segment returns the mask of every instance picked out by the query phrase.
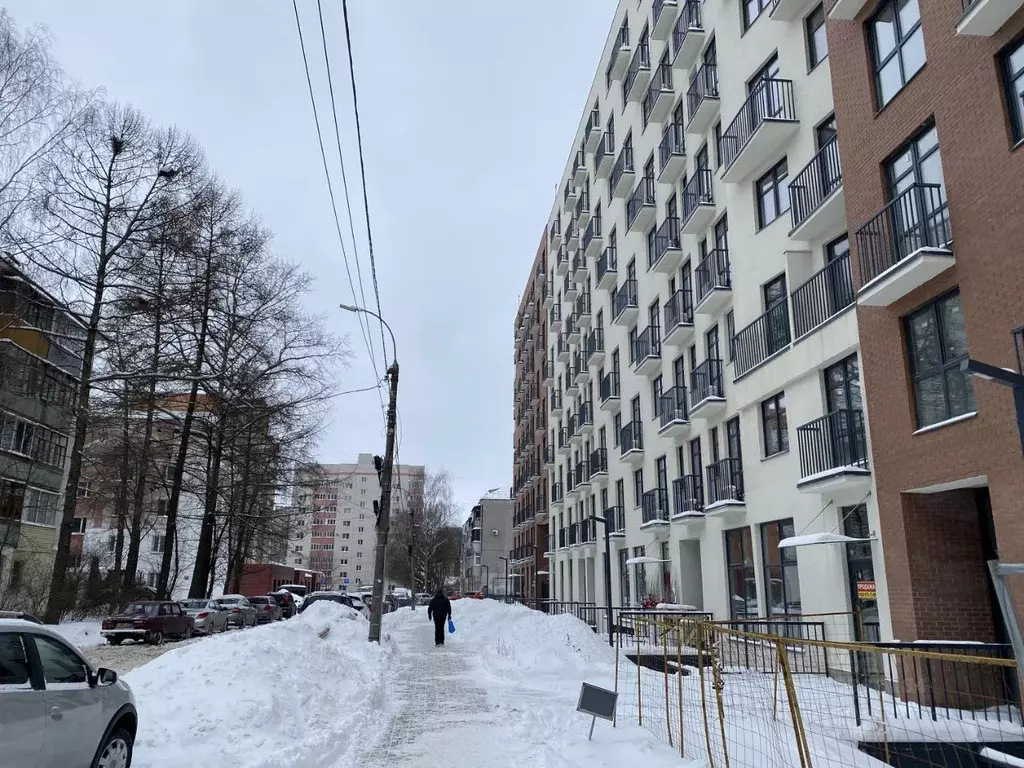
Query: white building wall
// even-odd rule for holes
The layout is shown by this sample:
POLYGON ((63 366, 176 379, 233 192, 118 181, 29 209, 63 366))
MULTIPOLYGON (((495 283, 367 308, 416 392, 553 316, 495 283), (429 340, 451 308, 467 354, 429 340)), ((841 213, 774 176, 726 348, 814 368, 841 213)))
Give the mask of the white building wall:
MULTIPOLYGON (((667 456, 670 507, 672 503, 671 481, 682 474, 675 450, 700 434, 704 461, 699 471, 706 483, 709 460, 708 430, 718 427, 721 457, 726 455, 725 422, 738 413, 740 421, 746 505, 731 517, 709 514, 694 526, 675 522, 657 529, 641 528, 642 512, 633 502, 633 467, 621 461, 612 436, 612 414, 598 408, 600 384, 592 365, 590 386, 595 407, 593 435, 587 440, 586 451, 595 450, 602 426, 607 433, 609 506, 614 504, 616 480, 625 485, 626 535, 612 539, 612 600, 617 606, 629 602, 620 590, 619 550, 644 546, 648 557, 660 558, 662 540, 667 540, 675 599, 728 618, 730 601, 726 578, 725 530, 750 526, 759 607, 766 606, 760 524, 791 517, 797 534, 842 530, 840 504, 866 503, 872 532, 879 528, 872 486, 856 498, 798 492, 801 475, 796 427, 826 414, 822 369, 858 351, 856 317, 851 307, 734 383, 735 365, 724 367, 726 411, 712 420, 691 419, 690 433, 673 439, 658 437, 658 424, 652 417, 652 375, 636 375, 629 364, 628 328, 612 323, 611 291, 597 289, 597 259, 588 259, 594 326, 600 310, 604 315, 605 373, 611 369, 612 350, 619 349, 622 423, 629 422, 630 398, 640 393, 643 425, 645 490, 655 487, 655 458, 667 456), (786 393, 789 451, 764 459, 759 403, 782 390, 786 393)), ((720 95, 719 118, 724 132, 741 110, 747 97, 747 81, 777 52, 781 78, 791 80, 799 125, 792 137, 740 183, 725 183, 720 176, 712 121, 704 135, 686 134, 687 177, 692 179, 697 151, 707 143, 714 176, 715 217, 702 234, 683 236, 683 262, 698 263, 701 237, 713 242, 713 223, 728 214, 732 299, 716 317, 695 315, 693 339, 680 349, 663 346, 661 370, 667 390, 672 384, 672 361, 696 342, 698 364, 706 360, 705 332, 718 323, 722 358, 728 353, 725 313, 733 309, 738 332, 764 312, 762 285, 784 273, 790 294, 825 264, 824 245, 845 232, 842 220, 813 242, 793 240, 788 212, 758 232, 754 182, 766 170, 786 156, 790 181, 810 162, 816 151, 815 128, 832 113, 831 84, 827 59, 810 71, 804 19, 817 5, 809 1, 797 20, 783 21, 770 17, 770 5, 744 34, 740 17, 742 5, 728 0, 706 0, 700 3, 707 40, 716 41, 720 95)), ((561 180, 549 223, 560 217, 563 233, 570 215, 563 207, 563 192, 592 107, 598 101, 602 127, 615 115, 615 159, 628 132, 632 131, 637 185, 648 157, 657 152, 664 124, 643 127, 640 102, 623 104, 620 79, 606 88, 605 72, 624 16, 629 16, 631 59, 644 25, 652 20, 652 0, 623 0, 619 5, 561 180)), ((579 501, 551 505, 550 572, 554 599, 605 602, 601 524, 594 545, 558 548, 559 529, 601 511, 600 491, 593 486, 579 501), (595 572, 590 582, 580 574, 595 572)), ((627 232, 626 199, 611 198, 608 182, 596 177, 593 153, 586 153, 592 213, 600 201, 605 246, 613 226, 618 237, 618 286, 623 286, 628 262, 635 257, 639 299, 638 331, 647 327, 647 307, 657 299, 663 307, 669 296, 669 275, 647 270, 646 233, 627 232)), ((845 549, 840 545, 820 545, 797 549, 802 613, 848 611, 850 602, 845 549)), ((888 627, 882 553, 876 541, 873 555, 884 633, 888 627)), ((675 193, 682 216, 680 187, 656 183, 657 225, 664 221, 668 196, 675 193)), ((557 452, 549 483, 564 483, 571 462, 557 452)), ((685 73, 674 70, 674 100, 685 100, 691 70, 685 73)), ((557 246, 548 255, 549 275, 558 302, 564 279, 555 273, 557 246)), ((666 41, 651 40, 652 75, 672 35, 666 41)), ((577 398, 564 397, 565 414, 575 410, 587 389, 577 398)), ((555 362, 555 391, 568 363, 555 362)), ((551 417, 551 446, 557 446, 558 417, 551 417)), ((559 333, 549 331, 548 348, 554 350, 559 333)), ((572 314, 572 304, 562 303, 562 320, 572 314)), ((630 585, 635 592, 636 570, 630 569, 630 585)), ((686 360, 688 400, 691 366, 686 360)), ((662 12, 676 14, 679 9, 670 6, 662 12)))

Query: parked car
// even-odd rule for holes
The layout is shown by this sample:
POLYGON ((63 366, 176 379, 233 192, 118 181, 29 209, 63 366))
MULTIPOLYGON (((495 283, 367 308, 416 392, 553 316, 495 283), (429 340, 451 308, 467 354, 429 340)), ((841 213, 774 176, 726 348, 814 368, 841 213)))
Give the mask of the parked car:
POLYGON ((257 625, 257 612, 246 597, 241 595, 225 595, 216 599, 228 611, 228 625, 240 628, 257 625))
POLYGON ((331 591, 317 591, 306 596, 300 609, 300 613, 307 609, 316 602, 325 601, 334 602, 358 610, 354 604, 352 597, 341 592, 331 591))
POLYGON ((309 591, 305 585, 291 584, 284 584, 279 587, 279 590, 285 590, 292 594, 295 599, 297 612, 301 610, 302 604, 309 591))
POLYGON ((257 612, 257 620, 259 624, 269 623, 281 620, 283 617, 282 609, 273 596, 265 595, 263 596, 254 596, 248 597, 249 602, 254 606, 257 612))
POLYGON ((24 612, 16 611, 0 611, 0 619, 19 619, 31 622, 37 624, 43 624, 42 620, 39 619, 33 615, 24 612))
POLYGON ((292 618, 297 612, 297 602, 294 596, 284 588, 276 592, 270 594, 275 599, 282 610, 282 614, 284 619, 292 618))
POLYGON ((104 619, 101 626, 101 633, 111 645, 118 645, 125 640, 142 640, 153 645, 161 645, 165 638, 190 639, 194 632, 194 619, 184 611, 180 603, 173 601, 137 601, 128 604, 115 615, 104 619))
POLYGON ((0 618, 0 745, 0 763, 21 768, 90 768, 94 766, 130 766, 137 725, 136 705, 131 689, 113 670, 93 667, 76 647, 55 631, 27 620, 0 618))
POLYGON ((420 593, 416 595, 416 606, 428 606, 432 598, 432 595, 425 593, 420 593))
POLYGON ((201 634, 209 634, 227 630, 229 611, 217 600, 193 599, 180 601, 186 613, 193 617, 194 625, 194 632, 201 634))
POLYGON ((346 596, 350 599, 353 608, 368 618, 370 614, 370 605, 368 597, 364 599, 364 595, 350 593, 346 596))

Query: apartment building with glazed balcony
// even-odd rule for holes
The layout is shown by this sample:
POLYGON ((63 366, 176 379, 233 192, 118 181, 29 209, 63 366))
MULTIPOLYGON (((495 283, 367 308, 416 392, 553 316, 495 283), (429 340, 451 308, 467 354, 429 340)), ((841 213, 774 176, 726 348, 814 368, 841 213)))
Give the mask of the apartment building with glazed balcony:
POLYGON ((553 285, 547 274, 548 239, 561 236, 560 222, 556 220, 542 238, 535 254, 517 313, 515 325, 514 447, 512 498, 512 548, 505 554, 513 574, 509 590, 532 601, 546 599, 549 594, 549 584, 543 546, 548 534, 548 495, 547 468, 555 457, 548 442, 548 385, 553 379, 553 366, 547 355, 547 328, 549 322, 561 323, 561 315, 555 316, 553 285))
POLYGON ((651 600, 686 604, 728 619, 861 610, 866 623, 877 621, 876 595, 884 595, 872 467, 860 376, 857 318, 822 5, 812 0, 677 0, 629 0, 618 7, 551 213, 547 278, 553 287, 546 345, 554 371, 547 389, 554 460, 548 466, 551 533, 546 548, 554 598, 631 605, 651 600), (606 525, 611 537, 612 595, 604 594, 603 538, 606 525), (780 548, 779 541, 800 534, 805 546, 780 548), (821 543, 847 534, 853 543, 821 543))

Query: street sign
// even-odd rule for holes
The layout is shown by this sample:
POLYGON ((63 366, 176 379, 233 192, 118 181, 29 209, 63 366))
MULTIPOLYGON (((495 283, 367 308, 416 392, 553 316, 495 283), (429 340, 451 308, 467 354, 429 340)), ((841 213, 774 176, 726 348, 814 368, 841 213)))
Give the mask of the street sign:
POLYGON ((592 719, 588 740, 591 740, 597 717, 614 722, 617 699, 616 692, 583 682, 576 711, 591 715, 592 719))
POLYGON ((863 600, 877 600, 876 582, 872 580, 873 581, 857 581, 856 586, 858 599, 863 600))
POLYGON ((342 579, 344 585, 349 585, 350 583, 350 578, 348 577, 344 577, 343 580, 342 579))

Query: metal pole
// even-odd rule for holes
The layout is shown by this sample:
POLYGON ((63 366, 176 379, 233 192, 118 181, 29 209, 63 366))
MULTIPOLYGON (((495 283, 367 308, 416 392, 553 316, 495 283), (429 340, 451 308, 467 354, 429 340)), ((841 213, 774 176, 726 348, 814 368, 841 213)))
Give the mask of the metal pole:
POLYGON ((506 557, 499 556, 500 560, 504 561, 504 594, 503 599, 505 603, 509 603, 508 586, 508 571, 509 559, 506 557))
POLYGON ((608 626, 608 640, 611 647, 615 647, 613 623, 613 611, 611 590, 612 586, 611 575, 610 538, 609 522, 606 517, 602 517, 592 516, 592 520, 602 523, 604 527, 605 559, 604 576, 606 595, 606 619, 608 626))
POLYGON ((382 610, 386 554, 390 523, 391 479, 395 446, 399 368, 397 360, 392 363, 389 371, 390 381, 390 390, 387 420, 386 444, 381 477, 382 492, 380 507, 380 515, 377 522, 377 535, 369 635, 369 642, 380 642, 381 632, 382 610))

